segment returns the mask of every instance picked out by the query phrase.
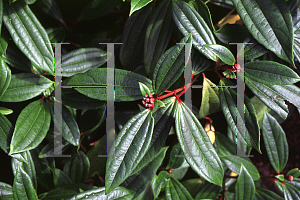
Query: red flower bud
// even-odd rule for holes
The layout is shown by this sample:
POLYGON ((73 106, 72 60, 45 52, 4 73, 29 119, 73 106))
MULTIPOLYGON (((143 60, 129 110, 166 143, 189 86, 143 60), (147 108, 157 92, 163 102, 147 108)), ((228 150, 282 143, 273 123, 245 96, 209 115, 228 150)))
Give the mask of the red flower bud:
POLYGON ((149 102, 149 98, 147 98, 146 100, 147 104, 149 102))
POLYGON ((142 103, 145 105, 145 101, 143 99, 142 103))
POLYGON ((148 94, 146 94, 145 97, 148 98, 148 94))
POLYGON ((293 176, 292 175, 288 175, 287 178, 288 181, 293 181, 293 176))
POLYGON ((154 96, 151 94, 148 96, 151 98, 154 96))

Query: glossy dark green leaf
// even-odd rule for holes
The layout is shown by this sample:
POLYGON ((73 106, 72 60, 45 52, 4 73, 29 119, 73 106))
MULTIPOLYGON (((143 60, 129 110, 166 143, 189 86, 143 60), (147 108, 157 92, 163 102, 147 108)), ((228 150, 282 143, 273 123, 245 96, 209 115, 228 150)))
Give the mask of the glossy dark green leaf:
POLYGON ((180 104, 176 102, 177 109, 175 117, 176 123, 175 122, 176 131, 178 138, 180 144, 185 156, 186 161, 190 164, 191 168, 198 174, 206 180, 221 187, 224 173, 222 165, 220 159, 217 154, 201 124, 195 116, 184 103, 180 103, 180 104))
POLYGON ((32 182, 29 176, 19 164, 17 167, 17 169, 16 174, 14 178, 13 190, 13 194, 14 200, 20 200, 27 199, 34 200, 38 200, 37 194, 35 190, 32 182))
POLYGON ((4 115, 0 113, 0 146, 2 150, 6 153, 10 152, 9 151, 10 140, 11 140, 13 132, 13 127, 11 123, 4 115))
POLYGON ((220 110, 219 90, 219 88, 212 82, 209 79, 205 78, 203 80, 202 99, 199 113, 199 117, 202 118, 215 112, 219 110, 220 110))
POLYGON ((205 44, 204 46, 206 49, 206 51, 210 51, 211 52, 218 58, 226 64, 229 65, 233 65, 235 62, 235 58, 231 52, 230 50, 225 47, 221 45, 215 44, 205 44))
POLYGON ((263 122, 262 133, 268 156, 272 165, 276 172, 280 172, 284 169, 287 162, 289 153, 287 139, 286 141, 286 136, 283 130, 279 124, 276 119, 269 114, 265 112, 263 122))
POLYGON ((245 40, 246 43, 250 43, 249 44, 245 44, 244 49, 244 58, 245 60, 249 60, 257 58, 269 52, 269 50, 267 49, 251 36, 245 40))
POLYGON ((154 126, 154 119, 151 115, 151 111, 147 109, 135 115, 130 121, 128 121, 119 133, 115 141, 114 145, 111 149, 115 151, 110 151, 111 157, 108 157, 106 165, 106 170, 105 183, 106 193, 108 193, 121 184, 125 179, 129 177, 146 153, 150 145, 154 126))
MULTIPOLYGON (((127 70, 115 69, 114 72, 115 101, 132 101, 144 98, 143 97, 140 90, 138 82, 142 82, 150 89, 151 93, 153 93, 151 80, 139 74, 128 71, 127 70)), ((68 81, 68 85, 72 85, 105 86, 106 84, 106 80, 111 74, 113 77, 113 74, 107 73, 107 69, 98 68, 96 69, 91 69, 87 72, 83 74, 79 74, 74 76, 68 81)), ((91 98, 100 100, 105 101, 107 100, 106 87, 100 88, 76 88, 76 90, 85 95, 91 98)))
POLYGON ((57 168, 52 168, 51 170, 53 173, 53 179, 54 185, 55 187, 64 185, 71 184, 72 182, 68 176, 61 170, 57 168))
POLYGON ((79 130, 84 134, 82 135, 86 135, 96 130, 103 122, 106 118, 106 106, 104 105, 98 109, 88 110, 85 111, 82 115, 79 122, 79 130))
POLYGON ((171 1, 165 0, 159 4, 150 20, 147 30, 145 40, 144 53, 144 57, 145 69, 147 74, 152 74, 156 65, 156 64, 161 56, 165 51, 169 42, 172 32, 174 23, 172 19, 171 6, 171 1))
POLYGON ((183 153, 183 152, 179 143, 178 143, 174 145, 170 153, 170 159, 168 164, 166 168, 167 169, 169 168, 174 169, 178 168, 184 163, 185 159, 183 153))
POLYGON ((39 68, 54 75, 54 56, 52 48, 47 34, 45 30, 40 23, 28 6, 23 0, 19 0, 9 5, 6 0, 2 3, 4 3, 4 9, 3 20, 13 39, 16 44, 23 53, 39 68))
POLYGON ((95 186, 88 185, 84 184, 69 184, 65 185, 62 185, 55 188, 49 191, 43 199, 46 200, 60 200, 63 198, 65 199, 73 196, 80 193, 80 190, 87 191, 93 189, 95 189, 95 186))
POLYGON ((215 139, 217 146, 218 149, 222 155, 232 155, 236 154, 237 150, 237 148, 236 144, 232 142, 229 138, 222 134, 218 132, 216 132, 216 136, 215 139))
POLYGON ((12 164, 12 170, 15 177, 16 175, 19 164, 24 170, 24 172, 26 172, 30 178, 32 182, 34 188, 37 189, 37 180, 35 166, 33 160, 29 151, 27 151, 23 153, 27 154, 26 155, 28 160, 28 164, 25 163, 20 161, 15 158, 12 158, 11 162, 12 164))
POLYGON ((240 170, 239 176, 238 176, 236 185, 235 186, 235 200, 250 200, 254 199, 255 193, 255 187, 254 182, 251 176, 247 170, 242 163, 240 170))
POLYGON ((35 74, 24 73, 20 73, 18 74, 14 74, 11 76, 11 80, 9 85, 7 89, 3 95, 0 99, 0 101, 7 102, 18 102, 27 100, 37 96, 51 86, 52 86, 53 82, 50 80, 42 76, 35 74))
POLYGON ((152 184, 153 192, 155 200, 158 196, 162 188, 166 188, 165 187, 168 181, 169 177, 168 173, 166 172, 168 171, 161 171, 158 175, 158 176, 155 175, 156 178, 154 180, 152 184))
POLYGON ((269 190, 262 188, 256 188, 255 193, 255 197, 259 200, 283 200, 283 198, 277 194, 273 192, 270 190, 269 190))
POLYGON ((199 15, 197 11, 193 9, 190 5, 180 0, 173 0, 173 8, 172 6, 173 14, 173 18, 175 23, 177 27, 184 36, 186 36, 191 33, 192 33, 193 37, 193 43, 194 47, 200 51, 202 53, 208 58, 214 61, 216 60, 214 55, 210 51, 208 52, 203 46, 203 45, 208 44, 216 44, 213 34, 203 18, 199 15))
POLYGON ((145 189, 150 183, 153 177, 160 166, 165 156, 168 147, 163 147, 154 159, 149 162, 145 167, 133 175, 127 178, 121 185, 122 186, 127 188, 136 192, 135 197, 136 197, 145 190, 145 189))
POLYGON ((273 98, 277 100, 277 101, 281 101, 286 100, 293 104, 297 107, 299 108, 300 106, 300 97, 299 99, 300 93, 300 88, 294 85, 273 85, 269 87, 281 95, 273 98), (281 100, 280 96, 284 97, 281 100))
POLYGON ((155 124, 152 137, 151 142, 149 149, 139 164, 136 168, 133 173, 135 173, 142 169, 145 165, 149 163, 149 161, 154 159, 160 151, 161 149, 164 145, 167 137, 168 137, 170 130, 173 125, 174 121, 175 109, 175 97, 170 97, 162 100, 166 107, 154 107, 152 113, 153 118, 154 116, 155 124))
POLYGON ((133 15, 131 14, 133 13, 138 10, 139 10, 144 7, 148 4, 154 0, 132 0, 131 3, 131 7, 129 16, 133 15))
POLYGON ((227 45, 229 43, 242 43, 249 35, 250 34, 246 27, 243 26, 238 24, 225 24, 218 30, 214 32, 214 33, 219 40, 223 43, 227 45))
MULTIPOLYGON (((155 67, 153 74, 153 85, 154 93, 161 94, 176 82, 183 72, 185 67, 185 62, 187 62, 189 58, 185 58, 185 54, 190 55, 191 46, 188 49, 189 52, 185 52, 185 45, 183 44, 179 44, 177 45, 172 47, 163 54, 160 58, 155 67)), ((189 34, 180 41, 180 43, 191 43, 192 38, 192 34, 189 34)))
POLYGON ((51 117, 50 112, 48 105, 40 100, 37 100, 27 105, 21 112, 17 119, 12 139, 10 145, 10 153, 8 154, 13 154, 22 152, 30 150, 36 148, 42 141, 45 137, 50 126, 51 117))
POLYGON ((213 65, 213 61, 207 58, 202 54, 199 52, 195 50, 197 49, 192 49, 192 74, 193 72, 195 76, 196 75, 203 72, 210 67, 214 66, 213 65))
POLYGON ((150 89, 144 84, 140 82, 139 81, 139 85, 142 95, 143 96, 147 95, 145 94, 150 95, 151 94, 150 89))
POLYGON ((208 26, 210 27, 211 31, 215 31, 214 25, 212 21, 210 12, 208 7, 206 3, 201 0, 190 0, 188 3, 196 10, 205 21, 208 26))
POLYGON ((58 129, 59 131, 61 128, 62 132, 63 133, 61 133, 65 140, 66 140, 71 144, 75 146, 79 146, 80 140, 80 131, 78 127, 77 123, 72 114, 68 108, 62 104, 62 122, 59 122, 57 118, 56 120, 54 113, 57 112, 61 112, 57 110, 53 110, 55 109, 54 105, 50 108, 52 118, 54 122, 54 124, 58 129))
POLYGON ((245 1, 233 0, 234 5, 243 22, 250 32, 255 39, 262 44, 268 49, 272 51, 280 58, 294 65, 293 58, 293 27, 292 18, 290 14, 289 10, 285 2, 280 0, 268 1, 264 1, 250 0, 246 2, 245 1))
POLYGON ((90 98, 80 93, 74 89, 72 88, 63 88, 62 91, 62 100, 63 104, 69 106, 73 108, 80 109, 97 109, 102 107, 106 102, 90 98))
POLYGON ((79 20, 83 20, 81 21, 88 20, 92 20, 97 18, 105 14, 111 10, 123 1, 121 0, 114 0, 110 1, 104 0, 91 0, 82 11, 80 15, 79 20))
POLYGON ((63 22, 63 18, 60 10, 58 6, 55 1, 56 0, 45 0, 41 1, 37 0, 35 5, 43 12, 50 17, 58 21, 63 22))
POLYGON ((210 2, 218 6, 219 6, 229 9, 233 9, 234 7, 232 1, 233 0, 211 0, 210 2))
POLYGON ((31 66, 31 62, 18 48, 13 41, 10 41, 6 50, 6 55, 2 55, 2 57, 5 61, 8 64, 12 67, 20 70, 26 72, 32 73, 31 66))
POLYGON ((167 182, 166 189, 166 199, 169 200, 193 200, 192 196, 190 194, 186 189, 178 180, 173 178, 174 177, 170 177, 169 181, 167 182))
MULTIPOLYGON (((23 152, 19 153, 10 155, 11 157, 16 159, 21 162, 23 162, 27 164, 28 164, 27 152, 26 154, 26 152, 23 152)), ((12 134, 11 135, 12 137, 12 134)))
MULTIPOLYGON (((49 41, 52 43, 63 43, 65 39, 66 33, 66 29, 64 27, 61 27, 57 28, 52 28, 46 29, 47 34, 49 38, 49 41)), ((41 2, 40 0, 39 2, 41 2)))
MULTIPOLYGON (((182 182, 182 184, 189 192, 193 198, 195 198, 199 190, 203 187, 204 183, 209 183, 200 178, 195 178, 193 179, 189 179, 182 182)), ((219 187, 218 185, 217 187, 219 187)))
POLYGON ((284 197, 285 200, 296 199, 300 199, 299 198, 299 197, 297 198, 297 195, 296 198, 294 197, 290 190, 287 189, 286 185, 282 185, 282 183, 278 181, 275 182, 275 183, 278 189, 283 193, 284 197))
POLYGON ((4 38, 5 37, 0 37, 0 54, 5 56, 6 55, 6 51, 8 46, 8 39, 4 38))
POLYGON ((23 0, 26 2, 24 3, 31 4, 32 4, 36 2, 36 0, 23 0))
POLYGON ((8 115, 13 113, 13 110, 7 108, 1 107, 0 108, 0 113, 4 115, 8 115))
POLYGON ((0 100, 1 98, 1 97, 5 92, 9 86, 10 85, 11 77, 11 71, 10 69, 6 64, 4 60, 4 58, 3 60, 1 56, 0 65, 0 89, 1 87, 0 92, 0 100))
POLYGON ((111 55, 101 49, 97 48, 81 48, 76 50, 75 50, 68 53, 62 56, 62 76, 67 77, 69 77, 79 73, 83 73, 87 71, 92 68, 96 68, 99 67, 105 63, 106 63, 110 56, 111 55))
POLYGON ((12 186, 8 184, 1 182, 0 183, 0 196, 1 200, 13 200, 13 193, 12 186))
POLYGON ((288 113, 288 108, 284 101, 281 100, 285 98, 282 95, 269 86, 259 83, 252 79, 245 77, 245 82, 246 84, 250 89, 265 105, 271 109, 283 119, 285 119, 287 117, 288 113))
MULTIPOLYGON (((260 136, 257 118, 254 108, 249 98, 248 98, 245 93, 244 98, 244 106, 245 104, 244 114, 245 124, 241 127, 237 127, 237 118, 241 118, 240 114, 237 110, 237 99, 239 95, 231 88, 224 87, 220 87, 219 97, 221 103, 221 107, 226 119, 233 132, 237 132, 241 137, 237 137, 242 139, 245 144, 254 148, 260 153, 260 136)), ((226 81, 226 85, 233 85, 228 79, 224 79, 224 83, 221 79, 220 81, 220 85, 225 86, 226 81)))
POLYGON ((197 193, 196 198, 195 196, 195 200, 204 199, 215 199, 218 195, 221 189, 221 187, 208 182, 205 182, 203 186, 197 193))
POLYGON ((71 159, 64 165, 64 170, 63 168, 64 173, 68 176, 73 183, 85 183, 85 182, 87 178, 88 177, 90 164, 89 159, 82 151, 79 151, 77 156, 75 158, 71 159))
POLYGON ((253 180, 259 180, 260 178, 259 173, 256 167, 249 161, 241 157, 234 155, 227 155, 225 156, 220 156, 221 159, 226 165, 230 170, 238 174, 240 173, 240 168, 242 164, 247 170, 251 176, 253 180))
POLYGON ((144 49, 145 40, 146 36, 146 32, 148 27, 151 16, 151 6, 150 4, 138 11, 128 18, 124 28, 122 42, 124 43, 121 45, 120 54, 120 60, 125 69, 131 70, 134 69, 143 63, 144 49))
POLYGON ((294 178, 298 178, 300 175, 300 170, 297 168, 293 168, 295 169, 291 169, 287 174, 288 175, 290 175, 294 177, 294 178))
MULTIPOLYGON (((56 145, 56 148, 59 150, 54 153, 54 144, 52 143, 49 143, 43 147, 38 156, 40 158, 46 158, 46 157, 55 155, 55 153, 58 154, 61 153, 59 152, 63 153, 70 147, 68 141, 67 143, 64 139, 62 142, 62 144, 56 145)), ((53 142, 55 140, 51 141, 53 142)), ((59 137, 61 136, 56 136, 59 137)))
POLYGON ((86 191, 76 195, 71 198, 67 199, 68 200, 83 200, 89 198, 94 198, 106 200, 115 200, 120 199, 129 200, 133 199, 135 192, 122 187, 118 187, 116 188, 108 194, 105 194, 105 187, 99 187, 99 188, 86 191))
POLYGON ((295 72, 288 67, 279 63, 271 61, 252 61, 254 62, 249 62, 245 64, 245 76, 258 82, 268 85, 290 85, 290 84, 298 82, 300 78, 295 72))

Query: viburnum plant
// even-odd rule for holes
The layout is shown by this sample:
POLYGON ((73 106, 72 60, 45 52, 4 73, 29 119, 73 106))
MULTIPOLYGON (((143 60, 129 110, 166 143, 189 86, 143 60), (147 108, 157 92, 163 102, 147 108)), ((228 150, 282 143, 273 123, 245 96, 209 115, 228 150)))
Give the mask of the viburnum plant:
POLYGON ((93 0, 86 1, 22 0, 0 0, 0 22, 1 26, 0 49, 0 138, 2 174, 8 177, 0 183, 0 199, 134 199, 138 200, 157 199, 237 199, 300 199, 300 172, 297 167, 282 174, 289 157, 287 138, 279 123, 288 117, 292 108, 300 109, 300 88, 294 84, 299 81, 300 37, 300 0, 209 0, 205 2, 198 0, 93 0), (268 155, 270 164, 277 173, 270 176, 262 176, 250 158, 253 151, 268 155), (272 179, 279 191, 262 187, 261 179, 272 179), (111 122, 116 125, 114 130, 105 131, 111 122), (110 102, 106 100, 112 97, 114 109, 109 111, 110 102), (262 153, 260 145, 262 139, 267 150, 262 153), (11 180, 6 161, 11 161, 11 180), (116 140, 109 148, 109 136, 116 140), (108 121, 112 111, 115 122, 108 121), (244 109, 239 109, 238 103, 242 100, 244 109), (192 93, 193 105, 187 102, 192 93), (113 43, 113 52, 107 47, 113 43), (242 87, 237 81, 243 81, 242 87))

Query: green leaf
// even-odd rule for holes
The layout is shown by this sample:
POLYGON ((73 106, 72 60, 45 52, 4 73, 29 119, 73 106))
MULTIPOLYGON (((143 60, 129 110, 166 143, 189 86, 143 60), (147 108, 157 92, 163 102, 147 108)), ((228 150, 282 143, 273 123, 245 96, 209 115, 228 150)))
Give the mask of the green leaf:
POLYGON ((16 158, 18 160, 27 164, 28 164, 28 160, 26 152, 22 152, 20 153, 9 155, 13 158, 16 158))
POLYGON ((124 180, 130 176, 136 167, 142 159, 146 153, 149 147, 151 141, 154 125, 154 119, 151 115, 151 111, 147 109, 136 115, 128 121, 119 133, 115 141, 114 145, 111 149, 110 154, 111 155, 107 160, 106 166, 105 187, 106 193, 108 193, 121 184, 124 180))
POLYGON ((68 53, 62 56, 62 76, 67 77, 69 77, 79 73, 83 73, 87 71, 92 68, 97 68, 106 63, 109 58, 111 57, 110 53, 108 53, 98 48, 82 48, 75 50, 68 53))
POLYGON ((78 155, 74 158, 69 160, 64 166, 63 171, 70 179, 73 183, 85 183, 89 173, 90 164, 89 159, 82 151, 78 151, 78 155))
POLYGON ((1 107, 0 108, 0 113, 4 115, 8 115, 13 113, 13 110, 7 108, 1 107))
POLYGON ((269 50, 267 49, 251 36, 245 40, 246 43, 250 43, 249 44, 245 44, 244 49, 244 58, 245 60, 249 60, 257 58, 269 52, 269 50))
MULTIPOLYGON (((43 200, 61 200, 62 198, 67 199, 65 198, 69 198, 81 192, 80 191, 80 190, 87 191, 95 188, 95 186, 88 185, 84 184, 66 184, 68 185, 63 185, 56 187, 48 192, 47 191, 45 198, 44 196, 43 200)), ((39 194, 39 198, 41 198, 40 196, 39 194)))
POLYGON ((10 142, 13 132, 13 127, 11 123, 4 115, 0 113, 0 144, 1 150, 2 148, 4 152, 7 153, 9 152, 9 146, 10 142))
POLYGON ((80 132, 77 123, 72 114, 67 107, 62 104, 62 111, 54 110, 55 109, 54 105, 52 106, 51 107, 50 112, 51 110, 51 115, 55 125, 58 129, 58 130, 62 130, 62 133, 61 133, 64 139, 68 141, 69 143, 75 146, 79 146, 80 144, 80 132), (60 123, 55 117, 55 112, 59 112, 58 113, 62 112, 62 120, 60 123))
POLYGON ((6 53, 8 45, 8 39, 4 37, 0 37, 0 54, 4 56, 6 55, 6 53))
POLYGON ((6 91, 10 84, 11 78, 11 71, 10 69, 6 64, 3 58, 1 56, 0 60, 1 58, 0 63, 1 61, 0 68, 0 101, 1 99, 1 98, 6 91))
POLYGON ((63 18, 60 10, 58 6, 55 1, 56 0, 45 0, 41 1, 37 0, 35 4, 40 10, 50 17, 58 21, 63 22, 63 18))
POLYGON ((139 83, 140 90, 142 94, 142 96, 145 96, 146 94, 149 95, 151 94, 150 89, 144 84, 140 82, 139 83))
POLYGON ((48 72, 52 75, 54 75, 54 56, 50 42, 47 33, 38 20, 32 12, 28 6, 23 0, 19 0, 9 6, 6 0, 4 2, 4 9, 3 20, 13 39, 15 43, 19 48, 36 66, 44 71, 48 72))
POLYGON ((259 180, 260 178, 259 173, 256 167, 249 161, 241 157, 234 155, 227 155, 225 156, 220 156, 221 159, 226 165, 230 170, 238 174, 240 174, 240 169, 242 164, 245 168, 246 168, 248 172, 251 176, 253 180, 259 180))
POLYGON ((27 199, 34 200, 38 200, 38 198, 32 182, 29 176, 19 164, 17 167, 17 169, 16 174, 14 179, 13 190, 13 195, 15 200, 20 200, 27 199))
POLYGON ((236 185, 235 186, 235 200, 250 200, 254 199, 255 193, 255 187, 254 182, 251 176, 247 170, 242 163, 240 170, 239 176, 238 176, 236 185))
POLYGON ((177 136, 182 149, 185 155, 185 159, 190 165, 194 171, 206 180, 221 187, 224 173, 222 165, 220 160, 206 133, 198 120, 189 108, 183 103, 176 103, 177 109, 175 117, 176 122, 175 124, 177 136))
POLYGON ((156 157, 152 160, 142 169, 140 171, 129 177, 120 185, 136 192, 135 197, 136 197, 145 190, 145 189, 150 183, 153 177, 157 171, 161 164, 165 156, 168 147, 163 147, 159 152, 156 157))
POLYGON ((223 46, 216 44, 205 44, 204 46, 208 52, 209 51, 210 51, 217 57, 226 64, 229 65, 234 65, 235 61, 235 57, 233 55, 230 50, 223 46))
POLYGON ((12 200, 13 198, 13 193, 12 186, 8 184, 1 182, 0 183, 0 188, 1 200, 12 200))
MULTIPOLYGON (((220 87, 219 94, 222 109, 226 119, 230 127, 233 132, 237 132, 242 137, 237 137, 242 139, 245 144, 254 148, 260 153, 260 136, 257 118, 254 108, 249 98, 248 98, 245 93, 244 98, 244 117, 245 121, 243 126, 239 127, 237 125, 237 118, 241 118, 240 114, 237 110, 237 99, 240 96, 233 89, 225 87, 220 87)), ((226 85, 233 85, 228 79, 224 79, 224 83, 221 79, 220 81, 220 85, 225 86, 226 81, 226 85)))
POLYGON ((176 25, 180 31, 184 36, 186 36, 191 33, 192 33, 192 39, 194 47, 198 50, 208 58, 214 61, 216 60, 215 56, 209 51, 205 50, 207 49, 203 47, 203 45, 208 44, 216 44, 213 34, 203 18, 199 15, 197 11, 193 9, 190 5, 182 1, 178 0, 173 0, 173 8, 172 6, 173 14, 173 18, 176 25))
MULTIPOLYGON (((51 142, 47 144, 47 145, 43 147, 38 156, 40 158, 44 158, 55 155, 56 154, 62 153, 66 151, 70 146, 69 147, 69 143, 64 140, 63 139, 62 144, 56 145, 56 149, 59 149, 57 153, 57 150, 54 154, 54 144, 52 143, 51 142)), ((54 141, 54 138, 53 139, 54 141)))
POLYGON ((121 3, 121 0, 115 0, 111 1, 103 0, 93 0, 88 3, 82 11, 80 15, 79 20, 83 21, 86 20, 92 20, 102 16, 103 15, 107 13, 119 4, 121 3))
POLYGON ((269 190, 262 188, 256 188, 255 193, 255 197, 259 200, 283 200, 283 198, 277 194, 269 190))
POLYGON ((286 66, 272 61, 252 61, 254 62, 249 62, 245 64, 245 76, 258 82, 268 85, 290 85, 290 84, 298 82, 300 78, 293 70, 286 66))
POLYGON ((214 25, 212 21, 210 12, 208 6, 201 0, 190 0, 188 3, 196 10, 205 21, 208 26, 210 27, 211 31, 215 31, 214 25))
POLYGON ((166 189, 166 199, 169 200, 193 200, 192 196, 190 194, 186 189, 178 180, 173 178, 174 177, 170 177, 169 181, 167 182, 166 189))
POLYGON ((144 7, 148 4, 154 0, 131 0, 131 7, 129 16, 133 15, 131 14, 133 13, 138 10, 139 10, 144 7))
POLYGON ((73 108, 80 109, 97 109, 102 107, 105 103, 104 101, 100 101, 95 99, 90 98, 80 93, 74 89, 72 88, 63 88, 62 91, 62 103, 73 108))
POLYGON ((155 100, 154 105, 154 106, 161 107, 165 107, 165 105, 162 101, 158 100, 155 100))
POLYGON ((221 187, 208 182, 205 182, 203 186, 197 193, 195 199, 195 200, 204 199, 215 199, 218 195, 220 193, 221 187))
POLYGON ((154 199, 156 199, 161 191, 162 188, 166 188, 165 187, 168 181, 169 177, 168 173, 165 171, 161 171, 158 175, 157 177, 156 175, 156 179, 154 179, 152 186, 153 189, 154 199))
POLYGON ((258 123, 259 123, 259 127, 262 127, 263 125, 263 121, 264 113, 266 112, 270 112, 271 109, 266 106, 263 102, 259 100, 257 96, 254 96, 250 99, 256 111, 258 123))
POLYGON ((237 148, 236 144, 232 142, 229 138, 222 134, 218 132, 216 132, 216 136, 215 139, 217 146, 218 149, 222 155, 232 155, 236 154, 237 148))
POLYGON ((174 24, 172 19, 171 6, 171 1, 167 0, 162 1, 155 10, 150 20, 146 33, 144 49, 144 58, 145 70, 148 75, 153 73, 156 64, 161 56, 165 51, 170 40, 174 24))
POLYGON ((282 185, 282 183, 278 181, 275 182, 275 183, 277 187, 284 195, 284 199, 287 200, 294 199, 292 195, 285 185, 282 185))
POLYGON ((250 89, 257 97, 259 99, 268 107, 271 109, 283 119, 285 119, 287 117, 288 113, 288 108, 284 101, 276 99, 283 99, 284 97, 278 92, 269 86, 259 83, 252 79, 245 77, 245 82, 246 84, 250 89))
POLYGON ((137 172, 143 168, 144 166, 148 164, 150 160, 154 159, 160 151, 161 149, 164 145, 167 137, 168 137, 170 130, 173 125, 174 121, 175 109, 175 97, 170 97, 162 100, 166 107, 154 107, 152 111, 152 115, 155 121, 155 123, 152 137, 151 142, 149 149, 141 161, 136 168, 132 173, 133 174, 137 172))
POLYGON ((113 200, 118 200, 120 199, 125 200, 129 200, 133 199, 135 192, 122 187, 118 187, 116 188, 108 194, 105 194, 105 187, 100 187, 95 189, 94 189, 83 192, 76 195, 71 198, 66 199, 69 200, 82 200, 91 198, 93 199, 98 198, 96 199, 113 200))
POLYGON ((37 179, 35 167, 32 157, 29 151, 27 151, 23 153, 26 154, 28 160, 28 164, 23 163, 25 162, 20 161, 15 158, 12 158, 11 162, 12 164, 12 169, 14 176, 16 176, 18 167, 19 164, 24 170, 24 172, 26 172, 30 178, 34 188, 37 189, 37 179))
POLYGON ((183 155, 183 152, 179 143, 178 143, 174 145, 170 153, 170 157, 168 165, 167 165, 166 169, 170 168, 173 169, 179 168, 185 161, 185 159, 183 155))
POLYGON ((82 115, 79 122, 79 130, 83 133, 83 137, 84 136, 91 133, 97 129, 103 122, 106 118, 106 105, 103 105, 103 106, 97 109, 90 110, 86 110, 82 115))
POLYGON ((43 105, 41 100, 37 100, 27 105, 21 112, 17 119, 12 139, 10 145, 10 150, 9 155, 26 151, 36 148, 42 141, 45 137, 50 126, 51 117, 50 110, 44 101, 43 105))
MULTIPOLYGON (((185 58, 185 54, 190 55, 190 53, 191 47, 187 47, 189 52, 185 52, 185 45, 183 44, 179 44, 175 46, 174 46, 165 52, 161 57, 157 63, 154 70, 153 75, 153 85, 154 93, 161 94, 176 82, 179 78, 183 72, 185 67, 184 62, 188 63, 186 62, 190 59, 189 58, 185 58)), ((180 41, 180 43, 191 43, 192 38, 192 34, 189 34, 180 41)))
POLYGON ((11 80, 9 85, 7 89, 3 95, 0 99, 0 101, 7 102, 19 102, 27 100, 37 96, 47 89, 48 88, 52 86, 53 82, 45 77, 35 74, 24 73, 20 73, 18 74, 14 74, 11 76, 11 80))
MULTIPOLYGON (((114 78, 115 96, 115 101, 132 101, 144 98, 143 97, 139 87, 139 82, 144 83, 150 90, 153 94, 152 87, 152 82, 147 78, 139 74, 135 73, 125 70, 118 69, 114 69, 114 78)), ((83 74, 79 74, 74 76, 68 81, 67 85, 76 85, 101 86, 105 86, 107 77, 113 74, 107 73, 107 69, 96 68, 98 69, 91 69, 83 74)), ((76 90, 85 95, 91 98, 106 101, 107 99, 106 90, 106 86, 101 88, 76 88, 76 90)))
MULTIPOLYGON (((63 43, 65 39, 66 34, 66 30, 65 27, 61 27, 57 28, 52 28, 46 29, 47 34, 51 43, 63 43)), ((42 1, 37 1, 40 2, 42 1)))
POLYGON ((219 40, 223 43, 227 45, 229 43, 243 43, 246 38, 250 35, 248 29, 244 26, 237 24, 225 24, 218 30, 214 32, 214 33, 219 40))
POLYGON ((122 65, 126 69, 130 70, 134 69, 143 63, 144 49, 147 28, 151 17, 151 13, 152 9, 150 4, 138 11, 128 18, 124 28, 122 42, 124 43, 121 45, 120 52, 120 60, 122 65))
POLYGON ((219 110, 220 108, 219 92, 219 88, 212 82, 209 79, 205 78, 203 80, 202 99, 199 113, 199 117, 202 118, 211 114, 219 110))
MULTIPOLYGON (((209 183, 199 178, 193 178, 195 179, 191 179, 183 181, 182 184, 189 192, 193 198, 195 198, 199 190, 203 187, 204 183, 209 183)), ((217 187, 219 187, 218 185, 217 187)))
POLYGON ((291 169, 287 174, 288 175, 290 175, 294 177, 294 178, 298 178, 300 175, 300 170, 297 168, 293 168, 295 169, 291 169))
POLYGON ((294 65, 293 58, 293 27, 292 18, 290 14, 289 10, 285 2, 280 0, 272 1, 264 1, 250 0, 246 2, 245 1, 233 0, 233 3, 237 11, 243 22, 248 29, 252 35, 258 42, 262 44, 268 49, 272 51, 280 58, 294 65))
POLYGON ((269 114, 265 112, 263 122, 262 133, 268 156, 272 165, 276 172, 281 172, 285 168, 288 158, 289 153, 287 139, 286 141, 286 136, 283 130, 279 124, 276 119, 269 114))

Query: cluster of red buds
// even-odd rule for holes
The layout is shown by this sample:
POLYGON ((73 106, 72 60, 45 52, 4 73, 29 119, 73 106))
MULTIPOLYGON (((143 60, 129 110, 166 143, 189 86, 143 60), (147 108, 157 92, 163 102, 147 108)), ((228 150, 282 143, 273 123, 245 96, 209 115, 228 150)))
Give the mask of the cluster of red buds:
POLYGON ((147 107, 151 108, 155 105, 154 104, 155 99, 154 99, 152 94, 148 95, 149 94, 146 94, 142 101, 143 105, 145 105, 145 107, 147 107))

